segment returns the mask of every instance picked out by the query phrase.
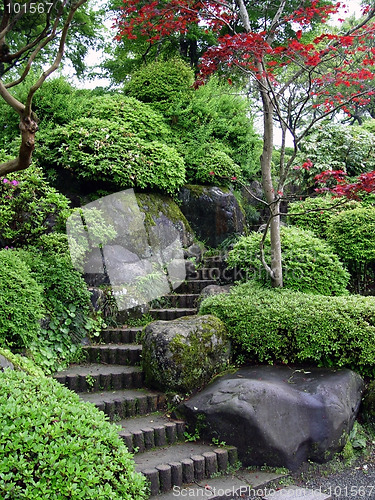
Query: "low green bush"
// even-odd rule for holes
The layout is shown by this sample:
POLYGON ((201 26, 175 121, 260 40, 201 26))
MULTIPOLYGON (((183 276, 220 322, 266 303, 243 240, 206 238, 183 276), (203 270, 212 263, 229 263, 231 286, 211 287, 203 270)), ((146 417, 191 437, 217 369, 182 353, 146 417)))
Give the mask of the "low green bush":
MULTIPOLYGON (((350 276, 332 249, 325 241, 318 238, 311 232, 295 227, 281 227, 281 240, 283 256, 284 287, 302 292, 326 295, 340 295, 348 293, 346 289, 350 276)), ((227 262, 230 267, 239 269, 244 271, 244 277, 247 279, 251 278, 264 284, 270 285, 270 279, 263 266, 260 259, 260 244, 263 234, 254 232, 247 236, 240 238, 228 255, 227 262)), ((269 234, 265 242, 265 258, 269 265, 271 260, 271 250, 269 234)))
POLYGON ((332 297, 311 295, 284 289, 266 289, 255 283, 248 283, 233 287, 230 294, 222 294, 210 297, 204 300, 200 308, 200 314, 214 314, 225 323, 238 362, 248 361, 266 363, 299 363, 330 367, 348 367, 365 376, 375 377, 375 298, 358 296, 332 297))
POLYGON ((135 472, 133 459, 118 434, 118 428, 107 421, 105 415, 97 410, 92 404, 80 402, 79 397, 52 379, 33 377, 18 371, 5 370, 0 376, 0 419, 2 423, 2 431, 0 437, 0 497, 5 500, 55 500, 69 498, 87 500, 91 499, 100 500, 141 500, 147 498, 147 490, 144 476, 135 472))
POLYGON ((103 120, 98 118, 83 118, 71 122, 65 126, 46 132, 41 138, 40 148, 36 153, 39 163, 46 169, 51 168, 72 172, 79 179, 86 181, 98 181, 119 188, 137 187, 143 189, 158 189, 171 194, 175 192, 185 181, 185 165, 183 159, 175 149, 157 141, 150 142, 140 138, 129 132, 126 126, 122 126, 116 121, 103 120))
POLYGON ((309 197, 303 200, 290 203, 288 207, 288 223, 314 232, 317 237, 327 238, 327 233, 328 225, 332 218, 341 212, 355 208, 359 206, 358 202, 354 201, 349 201, 344 198, 334 198, 330 195, 324 195, 326 196, 309 197))
POLYGON ((205 148, 208 150, 203 154, 194 159, 195 163, 190 169, 189 175, 191 180, 198 184, 226 185, 230 184, 232 178, 241 178, 242 174, 240 166, 235 163, 226 152, 218 150, 217 146, 212 148, 205 148))
POLYGON ((0 247, 10 246, 18 247, 33 243, 43 234, 56 230, 62 230, 69 208, 69 202, 67 198, 47 183, 40 168, 30 167, 24 171, 10 174, 5 177, 0 178, 0 247))
POLYGON ((43 290, 40 284, 32 277, 30 269, 20 256, 14 250, 0 250, 0 345, 16 348, 20 348, 29 347, 37 338, 40 334, 40 321, 43 316, 43 290))

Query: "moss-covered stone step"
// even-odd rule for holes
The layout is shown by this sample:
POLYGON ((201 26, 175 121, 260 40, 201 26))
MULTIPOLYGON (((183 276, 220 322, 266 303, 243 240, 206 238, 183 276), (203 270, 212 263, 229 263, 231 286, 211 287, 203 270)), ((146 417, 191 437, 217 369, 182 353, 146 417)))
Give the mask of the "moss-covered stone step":
POLYGON ((85 401, 90 402, 96 406, 100 410, 109 416, 110 420, 118 422, 119 420, 132 417, 139 415, 145 415, 165 409, 165 395, 159 392, 142 389, 123 389, 125 390, 105 391, 90 393, 84 393, 80 394, 80 398, 85 401))
POLYGON ((198 313, 196 308, 169 308, 167 309, 150 309, 149 314, 156 320, 165 320, 167 321, 176 319, 181 317, 194 315, 198 313))
POLYGON ((121 327, 113 327, 104 329, 101 333, 99 338, 101 342, 106 343, 116 343, 114 344, 123 343, 131 343, 136 342, 137 334, 142 331, 143 327, 128 327, 125 326, 121 327))
POLYGON ((161 447, 173 444, 184 439, 185 426, 185 422, 181 420, 174 420, 170 419, 161 413, 156 413, 145 416, 142 416, 118 422, 124 428, 119 434, 130 451, 136 453, 140 453, 157 447, 161 447))
POLYGON ((92 363, 90 364, 79 364, 71 365, 69 368, 54 375, 55 379, 75 392, 92 392, 116 390, 127 389, 142 388, 144 379, 142 368, 135 366, 111 365, 92 363))
POLYGON ((167 447, 136 454, 134 458, 137 471, 142 473, 149 480, 151 493, 153 495, 171 490, 175 486, 180 486, 211 477, 219 472, 227 472, 228 466, 233 465, 237 462, 237 449, 233 447, 216 448, 208 444, 192 442, 185 443, 170 445, 167 447))
POLYGON ((104 345, 95 345, 85 346, 84 350, 87 356, 87 361, 94 363, 99 363, 123 365, 135 365, 140 364, 141 359, 142 347, 141 345, 133 344, 106 344, 104 345))
POLYGON ((187 293, 190 294, 200 294, 200 293, 206 286, 211 285, 217 284, 216 280, 207 279, 203 280, 193 279, 195 280, 187 280, 181 284, 178 288, 176 288, 175 292, 179 294, 187 293))

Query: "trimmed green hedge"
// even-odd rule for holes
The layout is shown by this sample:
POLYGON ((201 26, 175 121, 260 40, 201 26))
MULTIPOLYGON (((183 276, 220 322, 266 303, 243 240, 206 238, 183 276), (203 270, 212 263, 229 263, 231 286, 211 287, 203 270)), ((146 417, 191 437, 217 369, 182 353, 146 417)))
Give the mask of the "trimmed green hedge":
POLYGON ((246 361, 266 363, 306 363, 318 366, 351 368, 362 375, 375 376, 375 297, 350 296, 340 297, 319 296, 300 293, 284 289, 265 289, 254 283, 247 283, 233 288, 230 294, 223 294, 210 297, 204 300, 200 309, 200 314, 214 314, 225 323, 238 361, 246 361))
POLYGON ((107 421, 105 415, 97 410, 92 404, 80 402, 79 397, 52 379, 33 377, 24 373, 6 369, 0 376, 0 419, 1 423, 0 444, 0 497, 5 500, 55 500, 69 498, 85 500, 93 499, 98 500, 141 500, 147 498, 147 491, 144 476, 135 472, 132 457, 118 435, 118 428, 107 421))
MULTIPOLYGON (((281 238, 283 262, 284 287, 302 292, 329 295, 342 295, 348 293, 346 289, 350 276, 331 247, 323 240, 316 237, 312 232, 295 227, 281 227, 281 238)), ((241 237, 228 254, 227 262, 230 267, 244 270, 247 279, 251 278, 265 284, 271 285, 269 276, 264 269, 260 259, 260 244, 263 234, 254 231, 249 236, 241 237)), ((268 234, 265 243, 265 258, 270 266, 271 254, 270 239, 268 234)))

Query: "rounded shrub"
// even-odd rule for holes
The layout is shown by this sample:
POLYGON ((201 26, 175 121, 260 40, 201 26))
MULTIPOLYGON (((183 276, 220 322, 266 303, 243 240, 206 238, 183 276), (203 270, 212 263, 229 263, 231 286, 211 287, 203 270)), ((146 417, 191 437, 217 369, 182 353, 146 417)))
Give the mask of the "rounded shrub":
MULTIPOLYGON (((281 238, 283 261, 284 287, 291 289, 311 293, 327 295, 340 295, 348 293, 346 289, 350 276, 332 249, 325 241, 318 238, 311 232, 294 227, 281 227, 281 238)), ((228 255, 228 263, 230 267, 245 271, 245 276, 265 284, 270 282, 269 276, 264 269, 260 259, 260 245, 262 237, 261 233, 254 232, 247 236, 240 238, 228 255)), ((266 262, 270 265, 271 261, 271 248, 269 234, 265 241, 264 249, 266 262)))
POLYGON ((200 158, 198 158, 197 165, 190 174, 194 182, 201 184, 226 185, 230 183, 232 178, 240 178, 242 174, 240 166, 235 163, 224 151, 220 151, 213 147, 200 158))
POLYGON ((352 209, 359 206, 358 202, 341 198, 335 198, 330 195, 324 195, 326 196, 309 197, 303 200, 290 203, 288 207, 288 223, 314 232, 316 236, 323 238, 327 237, 328 224, 334 216, 343 211, 352 209))
POLYGON ((118 428, 107 421, 105 415, 97 410, 92 404, 80 402, 79 397, 52 379, 33 377, 21 372, 6 370, 0 374, 0 417, 2 424, 2 431, 0 437, 0 496, 5 500, 55 500, 65 498, 107 500, 121 500, 126 499, 139 500, 147 498, 145 479, 142 475, 135 472, 133 459, 118 434, 118 428))
POLYGON ((57 128, 44 136, 43 144, 38 153, 39 162, 47 168, 51 166, 73 172, 76 177, 83 180, 105 182, 118 188, 127 188, 131 187, 159 189, 168 193, 174 193, 185 181, 185 166, 182 158, 175 149, 157 141, 148 142, 130 133, 126 127, 122 127, 118 122, 113 122, 96 118, 83 118, 72 122, 65 126, 57 128))
POLYGON ((62 229, 69 209, 69 202, 67 198, 47 183, 40 168, 29 167, 29 169, 19 172, 10 174, 5 177, 0 178, 0 247, 10 246, 17 247, 31 244, 38 239, 41 235, 55 230, 62 229))
POLYGON ((42 288, 32 276, 30 269, 15 251, 11 250, 0 250, 0 345, 18 348, 28 347, 36 340, 40 333, 40 321, 44 314, 43 303, 42 288))
POLYGON ((194 81, 194 73, 188 64, 179 59, 171 59, 167 61, 156 61, 142 67, 133 73, 129 82, 125 87, 125 93, 145 103, 151 103, 155 108, 166 111, 171 101, 175 100, 178 96, 182 95, 192 88, 194 81))
POLYGON ((374 361, 375 357, 375 298, 355 295, 339 297, 318 296, 285 289, 265 289, 260 284, 252 282, 233 287, 230 293, 213 296, 203 300, 199 314, 213 314, 220 318, 226 326, 238 362, 248 361, 266 363, 299 363, 329 367, 348 367, 365 376, 375 377, 374 361))
POLYGON ((343 261, 350 262, 370 262, 375 261, 375 242, 374 238, 375 230, 375 207, 358 207, 352 210, 342 212, 331 218, 327 231, 328 240, 334 248, 343 261))

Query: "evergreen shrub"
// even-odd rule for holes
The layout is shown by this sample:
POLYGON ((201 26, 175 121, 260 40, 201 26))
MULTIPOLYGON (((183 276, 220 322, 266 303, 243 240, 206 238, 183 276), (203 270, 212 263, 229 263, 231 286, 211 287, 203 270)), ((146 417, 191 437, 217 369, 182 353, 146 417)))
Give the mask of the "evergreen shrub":
POLYGON ((144 476, 135 472, 132 456, 128 451, 118 434, 118 428, 107 421, 107 417, 91 404, 81 402, 78 396, 52 379, 30 376, 24 373, 7 369, 0 376, 0 419, 2 423, 2 431, 0 437, 0 497, 5 500, 55 500, 64 498, 106 500, 141 500, 147 498, 147 490, 144 476))
POLYGON ((329 367, 348 367, 364 376, 375 377, 374 361, 375 357, 375 298, 355 295, 336 297, 318 296, 285 289, 267 289, 256 283, 250 282, 232 288, 231 293, 209 297, 202 302, 199 313, 204 315, 213 314, 220 318, 225 324, 238 362, 283 363, 298 363, 329 367))
MULTIPOLYGON (((281 241, 283 252, 283 267, 284 287, 302 292, 329 295, 340 295, 348 293, 346 288, 351 277, 332 249, 325 241, 318 238, 310 231, 292 227, 281 227, 281 241)), ((254 232, 247 236, 241 237, 234 245, 232 250, 228 254, 227 262, 230 267, 244 271, 244 277, 253 279, 264 284, 270 285, 270 279, 263 266, 260 259, 260 245, 263 234, 254 232)), ((269 266, 271 262, 271 250, 269 234, 265 241, 265 259, 269 266)))

